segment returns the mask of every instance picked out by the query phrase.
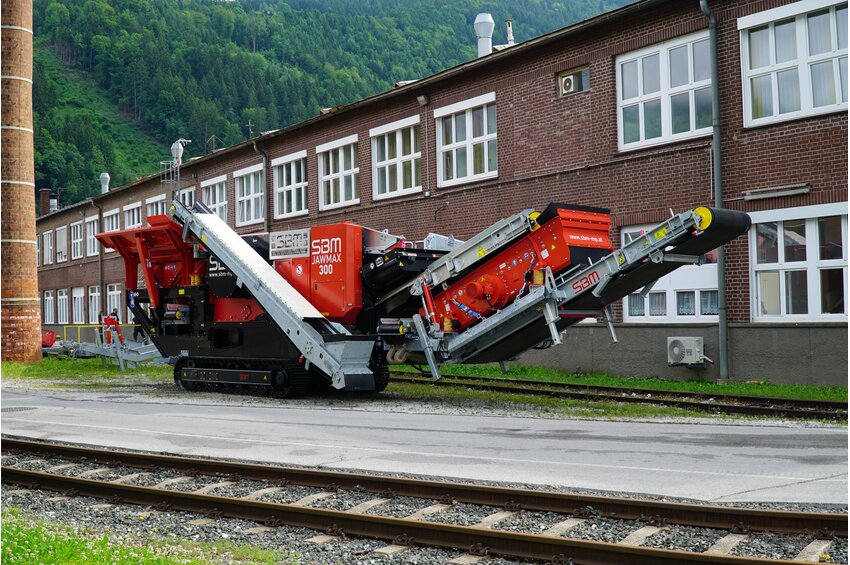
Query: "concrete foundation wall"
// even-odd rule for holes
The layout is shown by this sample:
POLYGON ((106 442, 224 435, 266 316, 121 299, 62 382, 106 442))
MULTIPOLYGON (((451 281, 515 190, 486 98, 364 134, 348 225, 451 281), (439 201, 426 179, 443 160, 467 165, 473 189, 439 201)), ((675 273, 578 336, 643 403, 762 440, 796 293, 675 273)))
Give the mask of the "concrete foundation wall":
MULTIPOLYGON (((612 343, 606 325, 598 324, 577 326, 567 331, 564 344, 545 350, 532 350, 521 356, 519 362, 556 368, 579 373, 608 373, 612 375, 642 377, 652 376, 668 379, 696 379, 715 380, 720 375, 717 366, 709 364, 705 369, 692 369, 682 366, 668 367, 666 350, 667 336, 699 336, 704 338, 706 356, 716 361, 718 354, 717 325, 691 325, 657 326, 619 324, 614 326, 620 343, 612 343)), ((848 386, 848 325, 801 324, 794 325, 731 324, 729 328, 730 377, 736 381, 761 380, 776 383, 848 386)))

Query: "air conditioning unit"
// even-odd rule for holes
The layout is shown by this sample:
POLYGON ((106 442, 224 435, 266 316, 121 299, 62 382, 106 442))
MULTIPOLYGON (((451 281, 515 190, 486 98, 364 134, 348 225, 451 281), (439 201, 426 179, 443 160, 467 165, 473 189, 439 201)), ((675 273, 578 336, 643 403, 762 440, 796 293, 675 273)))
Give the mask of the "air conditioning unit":
POLYGON ((690 366, 699 365, 704 366, 706 361, 711 361, 704 355, 704 345, 702 337, 667 337, 667 353, 668 365, 672 366, 677 365, 685 365, 690 366))
POLYGON ((577 89, 577 78, 573 73, 568 75, 563 75, 559 77, 559 93, 561 96, 575 92, 577 89))

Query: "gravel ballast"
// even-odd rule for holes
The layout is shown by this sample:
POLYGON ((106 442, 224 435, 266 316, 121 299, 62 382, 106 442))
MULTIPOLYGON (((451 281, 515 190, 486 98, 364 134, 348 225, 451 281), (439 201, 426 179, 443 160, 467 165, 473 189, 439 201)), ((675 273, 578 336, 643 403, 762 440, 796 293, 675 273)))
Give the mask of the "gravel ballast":
POLYGON ((704 552, 717 541, 729 533, 726 531, 714 529, 685 526, 670 526, 649 537, 643 545, 650 547, 666 549, 682 549, 695 552, 704 552))

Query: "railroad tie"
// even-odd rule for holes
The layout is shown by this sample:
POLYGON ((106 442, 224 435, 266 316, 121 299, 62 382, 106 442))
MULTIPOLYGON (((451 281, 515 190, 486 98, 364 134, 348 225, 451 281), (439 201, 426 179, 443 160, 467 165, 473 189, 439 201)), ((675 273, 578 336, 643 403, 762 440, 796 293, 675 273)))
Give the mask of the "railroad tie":
POLYGON ((468 554, 464 554, 453 559, 448 562, 449 564, 456 565, 471 565, 479 563, 485 560, 489 560, 490 558, 486 556, 479 556, 468 554))
POLYGON ((436 504, 422 509, 404 518, 406 519, 415 520, 420 520, 428 515, 433 514, 447 510, 452 507, 450 504, 436 504))
POLYGON ((163 488, 170 485, 189 481, 193 479, 193 477, 185 476, 176 477, 164 480, 154 486, 153 488, 163 488))
POLYGON ((271 494, 283 491, 285 489, 282 487, 270 487, 251 492, 240 498, 247 500, 257 500, 261 497, 267 494, 271 494))
POLYGON ((376 498, 374 499, 368 500, 349 509, 344 511, 350 513, 364 513, 373 507, 381 505, 386 503, 391 500, 387 498, 376 498))
POLYGON ((65 463, 67 464, 62 464, 47 468, 44 472, 54 473, 66 469, 78 466, 78 463, 65 463))
POLYGON ((405 545, 391 544, 377 549, 373 552, 375 553, 388 556, 395 555, 411 548, 405 545))
POLYGON ((259 534, 264 533, 271 530, 272 528, 264 526, 258 526, 256 527, 250 528, 246 530, 245 529, 245 533, 250 534, 259 534))
POLYGON ((810 562, 819 562, 821 554, 826 553, 832 544, 831 540, 816 539, 800 551, 800 552, 794 559, 795 561, 810 562))
POLYGON ((746 534, 737 534, 731 533, 717 540, 712 546, 707 549, 704 553, 708 554, 721 555, 730 554, 732 550, 741 542, 748 537, 746 534))
MULTIPOLYGON (((86 478, 101 474, 111 470, 111 467, 101 467, 99 468, 91 469, 83 472, 76 476, 83 478, 86 478)), ((120 481, 122 479, 125 477, 121 477, 120 481)), ((117 481, 110 481, 112 482, 118 482, 117 481)), ((139 475, 138 473, 135 475, 139 475)))
POLYGON ((585 519, 577 518, 571 518, 554 524, 542 533, 545 535, 559 537, 571 529, 586 521, 585 519))
POLYGON ((50 502, 59 502, 66 501, 70 499, 70 497, 66 496, 56 496, 46 499, 50 502))
POLYGON ((322 545, 333 541, 339 539, 335 536, 328 535, 322 534, 306 539, 305 541, 313 544, 322 545))
POLYGON ((12 495, 22 495, 31 492, 29 489, 16 489, 14 490, 8 491, 7 494, 12 495))
POLYGON ((337 493, 329 492, 320 492, 315 494, 304 497, 290 504, 294 506, 308 506, 314 502, 327 498, 334 496, 337 493))
POLYGON ((484 517, 481 521, 474 525, 474 527, 487 528, 492 528, 499 523, 517 514, 517 511, 500 511, 484 517))
POLYGON ((652 535, 664 529, 663 527, 659 527, 647 525, 629 534, 628 536, 618 543, 618 545, 629 545, 640 546, 652 535))
POLYGON ((215 521, 214 519, 210 518, 200 518, 198 519, 192 520, 188 522, 188 524, 196 526, 204 526, 215 521))
MULTIPOLYGON (((134 473, 131 475, 125 475, 114 480, 108 482, 118 485, 131 481, 139 477, 143 477, 146 475, 150 475, 150 473, 134 473)), ((99 471, 101 469, 93 469, 91 472, 93 475, 95 471, 99 471)), ((104 467, 107 469, 109 467, 104 467)))
POLYGON ((98 503, 100 504, 96 504, 89 506, 90 509, 97 510, 103 510, 108 509, 113 507, 115 505, 108 503, 98 503))
POLYGON ((224 487, 230 486, 236 484, 235 482, 231 481, 225 481, 208 485, 192 492, 195 494, 207 494, 213 490, 224 487))

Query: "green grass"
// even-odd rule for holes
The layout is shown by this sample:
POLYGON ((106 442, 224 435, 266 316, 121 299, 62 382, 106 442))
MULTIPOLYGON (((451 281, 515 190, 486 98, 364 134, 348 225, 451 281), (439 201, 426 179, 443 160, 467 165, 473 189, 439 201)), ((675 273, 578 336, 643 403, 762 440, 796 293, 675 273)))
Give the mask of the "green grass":
POLYGON ((48 357, 34 364, 4 361, 0 365, 0 371, 4 377, 33 380, 67 381, 71 383, 89 382, 93 383, 126 379, 128 377, 146 377, 157 380, 172 381, 173 368, 169 365, 142 364, 137 367, 128 367, 123 374, 118 366, 109 365, 103 367, 101 360, 96 358, 86 359, 60 359, 48 357))
POLYGON ((166 540, 153 536, 143 539, 132 539, 119 545, 112 542, 108 533, 87 531, 76 532, 69 527, 51 522, 47 522, 25 514, 18 508, 10 507, 2 515, 2 561, 4 565, 60 564, 67 565, 131 563, 141 565, 164 565, 181 564, 198 565, 221 561, 249 564, 293 563, 298 561, 279 552, 248 545, 237 545, 227 541, 205 543, 186 540, 166 540))
MULTIPOLYGON (((696 380, 684 381, 667 380, 656 378, 629 378, 600 374, 576 375, 561 370, 517 364, 510 364, 510 372, 504 375, 497 365, 455 365, 442 367, 443 375, 474 376, 492 378, 531 380, 545 382, 567 383, 591 386, 604 386, 638 388, 653 391, 671 391, 707 394, 720 394, 814 400, 847 401, 849 390, 845 387, 830 387, 811 385, 790 385, 761 382, 733 382, 725 384, 696 380)), ((412 366, 400 366, 392 370, 419 372, 412 366)))

